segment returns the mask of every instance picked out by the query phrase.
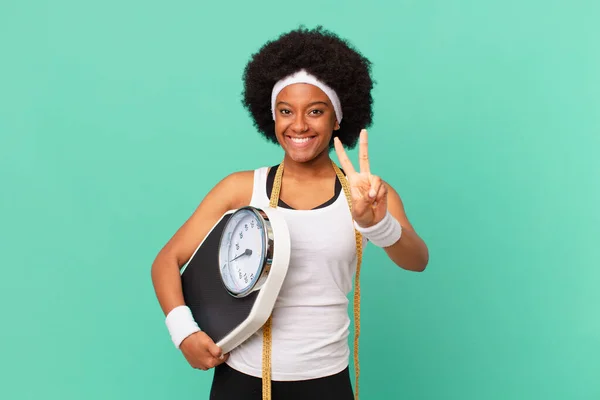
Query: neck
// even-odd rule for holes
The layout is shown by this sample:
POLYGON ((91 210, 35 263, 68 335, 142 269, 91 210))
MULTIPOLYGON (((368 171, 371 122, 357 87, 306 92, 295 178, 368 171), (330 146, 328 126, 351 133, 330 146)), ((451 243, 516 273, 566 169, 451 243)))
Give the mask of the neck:
POLYGON ((286 154, 284 158, 284 163, 285 173, 288 177, 299 178, 318 176, 327 176, 336 173, 332 167, 332 162, 327 150, 326 150, 312 160, 305 162, 297 162, 292 159, 286 154))

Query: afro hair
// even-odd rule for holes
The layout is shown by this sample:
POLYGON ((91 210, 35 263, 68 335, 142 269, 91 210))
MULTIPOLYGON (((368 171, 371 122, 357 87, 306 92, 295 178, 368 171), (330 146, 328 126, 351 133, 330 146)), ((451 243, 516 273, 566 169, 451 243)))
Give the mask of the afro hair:
POLYGON ((282 35, 275 40, 267 42, 251 58, 245 68, 243 76, 244 87, 242 103, 251 115, 254 125, 267 140, 277 143, 271 109, 271 95, 273 87, 277 81, 299 70, 304 69, 335 90, 340 100, 344 116, 339 130, 333 132, 347 148, 355 148, 361 130, 370 126, 373 118, 371 90, 374 84, 370 75, 372 63, 351 46, 347 41, 340 38, 335 34, 319 26, 312 30, 302 27, 282 35))

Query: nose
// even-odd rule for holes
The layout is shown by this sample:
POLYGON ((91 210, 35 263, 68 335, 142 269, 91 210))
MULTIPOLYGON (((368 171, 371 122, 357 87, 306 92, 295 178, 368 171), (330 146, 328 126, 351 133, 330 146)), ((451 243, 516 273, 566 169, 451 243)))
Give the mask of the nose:
POLYGON ((308 125, 306 122, 305 117, 302 113, 298 113, 294 119, 294 120, 291 127, 293 131, 298 133, 305 132, 308 130, 308 125))

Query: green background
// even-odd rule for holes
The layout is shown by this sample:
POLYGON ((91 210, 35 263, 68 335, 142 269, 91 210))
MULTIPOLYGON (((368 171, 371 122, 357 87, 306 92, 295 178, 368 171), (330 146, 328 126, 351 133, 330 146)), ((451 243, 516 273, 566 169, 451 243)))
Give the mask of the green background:
POLYGON ((0 6, 0 305, 0 399, 207 399, 212 373, 192 370, 171 344, 150 282, 150 266, 157 252, 216 182, 232 171, 274 164, 282 158, 279 149, 259 138, 240 102, 241 74, 247 59, 263 42, 297 26, 322 24, 352 41, 374 64, 375 123, 369 132, 372 169, 393 184, 405 202, 408 216, 429 246, 431 258, 427 271, 421 274, 398 270, 378 249, 368 248, 362 276, 361 399, 600 399, 600 245, 600 156, 600 4, 596 1, 449 1, 313 2, 73 1, 3 1, 0 6))

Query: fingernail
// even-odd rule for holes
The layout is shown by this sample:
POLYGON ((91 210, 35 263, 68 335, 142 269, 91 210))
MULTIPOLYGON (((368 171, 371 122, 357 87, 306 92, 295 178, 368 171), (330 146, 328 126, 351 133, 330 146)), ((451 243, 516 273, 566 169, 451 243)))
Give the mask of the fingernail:
POLYGON ((376 194, 374 190, 372 188, 369 193, 369 196, 372 198, 376 196, 376 194))

